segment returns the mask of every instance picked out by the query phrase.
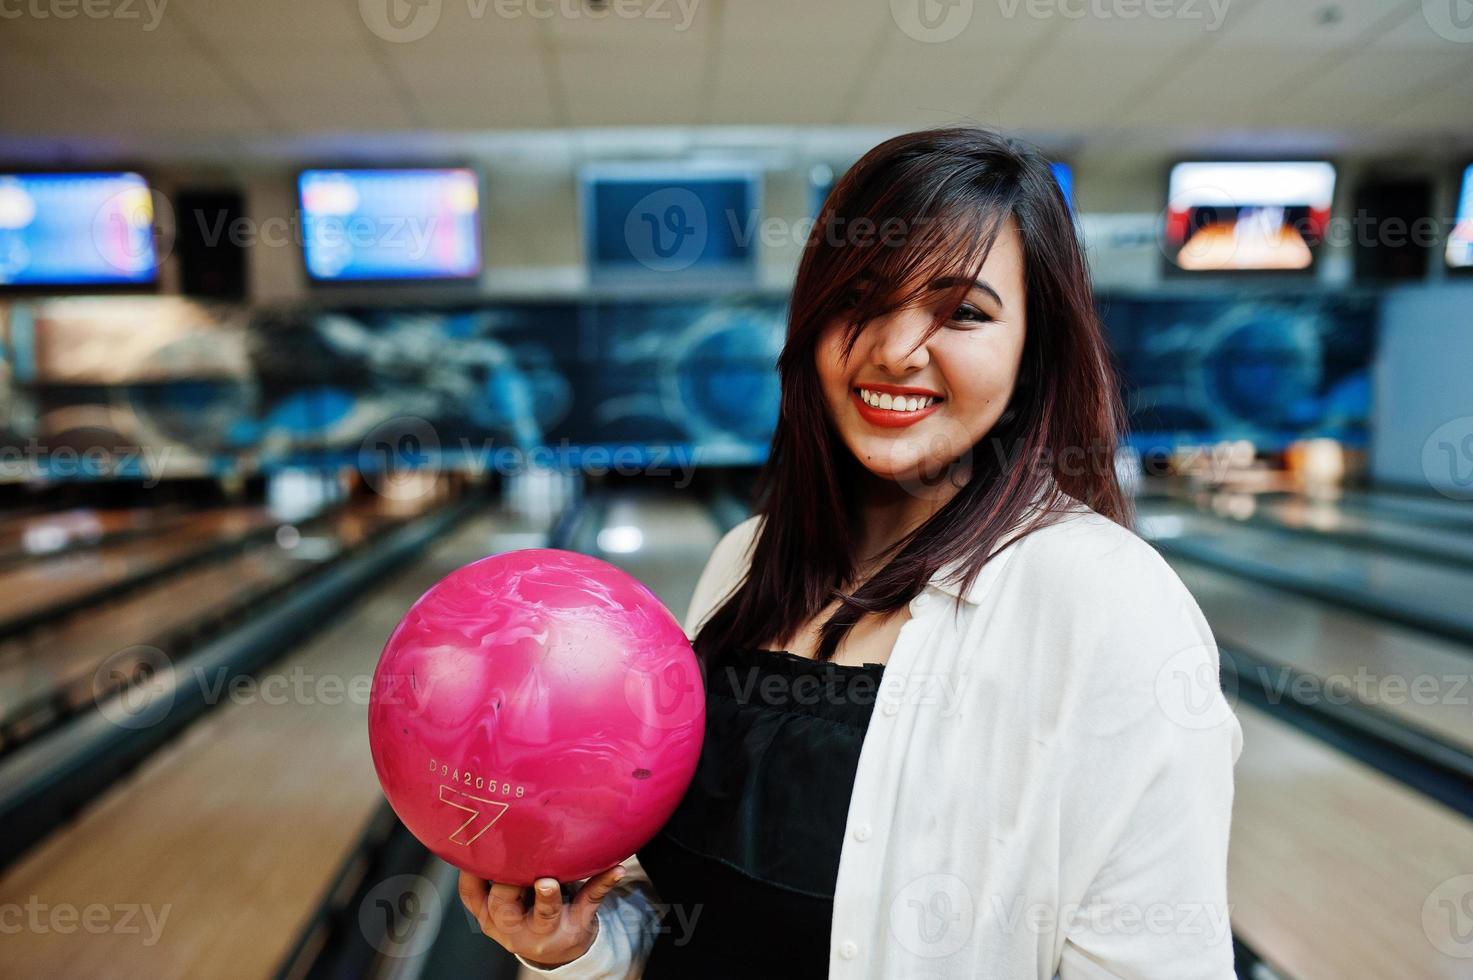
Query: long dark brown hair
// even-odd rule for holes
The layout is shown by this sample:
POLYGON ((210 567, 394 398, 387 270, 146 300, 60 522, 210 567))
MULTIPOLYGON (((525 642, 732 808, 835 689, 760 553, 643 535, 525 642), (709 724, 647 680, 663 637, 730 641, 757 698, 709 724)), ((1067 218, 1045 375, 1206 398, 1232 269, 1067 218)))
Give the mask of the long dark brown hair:
POLYGON ((815 221, 792 291, 786 342, 779 359, 782 403, 768 458, 757 480, 753 512, 764 516, 744 581, 708 619, 695 640, 702 661, 729 647, 756 647, 792 635, 837 598, 841 603, 823 624, 816 659, 830 661, 843 637, 865 614, 896 611, 918 593, 938 569, 960 560, 965 591, 995 550, 1051 521, 1066 504, 1059 490, 1127 527, 1133 518, 1114 471, 1115 447, 1125 424, 1116 373, 1099 321, 1087 264, 1070 209, 1044 155, 1026 143, 986 129, 964 127, 922 131, 895 137, 873 148, 838 180, 815 221), (1026 288, 1026 330, 1022 359, 1012 397, 998 422, 969 452, 966 483, 934 515, 894 544, 881 568, 851 592, 843 588, 856 574, 865 473, 833 426, 817 374, 816 347, 825 328, 841 319, 846 325, 846 357, 868 321, 925 297, 940 298, 928 338, 954 316, 1009 216, 1021 237, 1026 288))

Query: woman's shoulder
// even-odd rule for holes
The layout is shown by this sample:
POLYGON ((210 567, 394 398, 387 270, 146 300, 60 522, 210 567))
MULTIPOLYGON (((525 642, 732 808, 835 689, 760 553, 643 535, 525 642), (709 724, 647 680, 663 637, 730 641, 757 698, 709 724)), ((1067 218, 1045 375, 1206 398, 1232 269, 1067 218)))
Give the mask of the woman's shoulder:
POLYGON ((1012 562, 1016 572, 1053 584, 1056 588, 1069 587, 1068 594, 1085 599, 1093 597, 1102 602, 1157 601, 1165 597, 1179 598, 1189 594, 1180 577, 1158 550, 1132 529, 1102 514, 1078 499, 1062 493, 1065 504, 1048 523, 1017 541, 1018 553, 1012 562))

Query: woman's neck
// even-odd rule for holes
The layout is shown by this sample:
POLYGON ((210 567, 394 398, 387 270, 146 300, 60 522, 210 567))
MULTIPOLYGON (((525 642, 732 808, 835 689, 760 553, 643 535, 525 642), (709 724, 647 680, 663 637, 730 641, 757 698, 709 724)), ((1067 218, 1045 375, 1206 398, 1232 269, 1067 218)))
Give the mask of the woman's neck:
POLYGON ((960 487, 943 480, 941 486, 917 488, 867 473, 860 510, 860 537, 859 560, 862 578, 879 565, 884 551, 923 523, 938 511, 957 493, 960 487))

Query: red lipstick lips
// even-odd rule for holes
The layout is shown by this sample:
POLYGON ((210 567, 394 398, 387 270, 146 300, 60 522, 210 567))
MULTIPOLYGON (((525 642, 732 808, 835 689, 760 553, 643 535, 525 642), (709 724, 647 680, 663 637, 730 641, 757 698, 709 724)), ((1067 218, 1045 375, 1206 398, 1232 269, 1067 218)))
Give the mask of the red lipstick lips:
POLYGON ((850 396, 861 416, 870 423, 884 428, 898 428, 912 425, 933 413, 941 403, 942 399, 938 392, 923 387, 868 383, 850 388, 850 396), (879 408, 866 403, 860 395, 860 388, 873 392, 895 396, 930 397, 936 399, 930 406, 914 411, 899 411, 879 408))

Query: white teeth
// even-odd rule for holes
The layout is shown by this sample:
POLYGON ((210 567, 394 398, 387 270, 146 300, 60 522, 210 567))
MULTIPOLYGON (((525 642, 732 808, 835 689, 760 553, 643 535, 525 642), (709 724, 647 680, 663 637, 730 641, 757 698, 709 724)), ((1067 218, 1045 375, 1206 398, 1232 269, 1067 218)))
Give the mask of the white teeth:
POLYGON ((935 397, 893 396, 887 393, 881 393, 861 388, 860 394, 865 403, 880 409, 904 412, 911 412, 920 410, 928 407, 936 401, 935 397))

